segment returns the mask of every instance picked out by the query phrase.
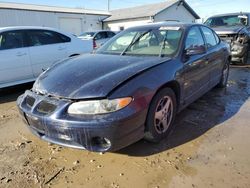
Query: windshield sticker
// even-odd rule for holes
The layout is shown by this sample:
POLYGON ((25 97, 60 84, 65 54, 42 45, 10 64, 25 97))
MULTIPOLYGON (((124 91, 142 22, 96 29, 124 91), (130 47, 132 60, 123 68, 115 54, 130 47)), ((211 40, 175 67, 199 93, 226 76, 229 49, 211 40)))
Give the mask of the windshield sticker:
POLYGON ((245 15, 239 15, 238 18, 248 19, 246 18, 249 18, 245 15))
POLYGON ((163 30, 176 30, 176 31, 180 30, 180 27, 170 26, 163 26, 158 29, 162 31, 163 30))

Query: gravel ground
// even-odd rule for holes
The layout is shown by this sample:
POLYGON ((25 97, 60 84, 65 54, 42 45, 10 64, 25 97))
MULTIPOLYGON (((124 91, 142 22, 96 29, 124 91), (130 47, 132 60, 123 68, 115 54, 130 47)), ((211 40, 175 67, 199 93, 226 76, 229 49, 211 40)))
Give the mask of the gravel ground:
POLYGON ((30 88, 32 84, 27 84, 11 88, 0 90, 0 187, 52 187, 121 188, 131 187, 142 188, 192 187, 245 188, 250 188, 250 135, 250 68, 246 66, 233 66, 230 73, 230 77, 227 89, 214 89, 184 110, 177 116, 175 124, 176 126, 170 137, 157 144, 148 143, 142 140, 115 153, 93 153, 86 151, 72 149, 46 143, 31 134, 19 117, 15 102, 18 95, 30 88))

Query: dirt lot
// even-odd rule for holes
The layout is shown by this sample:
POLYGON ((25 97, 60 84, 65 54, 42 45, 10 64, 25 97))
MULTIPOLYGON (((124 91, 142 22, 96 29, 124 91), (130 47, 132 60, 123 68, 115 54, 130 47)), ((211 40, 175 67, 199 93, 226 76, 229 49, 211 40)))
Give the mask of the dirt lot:
POLYGON ((30 84, 1 90, 0 99, 0 187, 54 187, 123 188, 134 187, 138 188, 197 187, 209 187, 228 188, 233 187, 250 188, 250 98, 250 67, 232 67, 227 90, 214 89, 178 115, 175 129, 169 138, 157 145, 148 143, 143 140, 115 153, 108 153, 102 154, 60 147, 56 145, 52 145, 38 139, 29 132, 19 117, 15 103, 17 96, 30 87, 30 84))

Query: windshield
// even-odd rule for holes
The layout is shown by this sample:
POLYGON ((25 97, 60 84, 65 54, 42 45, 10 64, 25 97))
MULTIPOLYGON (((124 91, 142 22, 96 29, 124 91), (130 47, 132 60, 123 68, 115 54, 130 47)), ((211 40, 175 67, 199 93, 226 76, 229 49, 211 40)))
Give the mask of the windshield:
POLYGON ((248 25, 248 16, 244 15, 230 15, 226 16, 223 16, 210 18, 204 23, 207 25, 212 27, 221 26, 229 26, 244 25, 248 25))
POLYGON ((81 33, 80 37, 93 37, 95 34, 95 32, 86 32, 82 34, 81 33))
POLYGON ((113 38, 97 51, 97 53, 107 54, 128 55, 138 55, 161 56, 171 56, 175 55, 178 49, 180 41, 182 34, 182 30, 178 27, 163 27, 156 29, 152 29, 126 30, 122 32, 113 38))

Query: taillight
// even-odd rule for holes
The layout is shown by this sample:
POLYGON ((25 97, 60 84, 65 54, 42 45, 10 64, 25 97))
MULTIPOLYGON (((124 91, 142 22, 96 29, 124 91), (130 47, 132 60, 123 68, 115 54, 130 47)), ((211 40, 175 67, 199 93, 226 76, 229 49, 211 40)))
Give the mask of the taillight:
POLYGON ((93 49, 96 49, 97 47, 96 41, 94 39, 93 41, 93 49))

